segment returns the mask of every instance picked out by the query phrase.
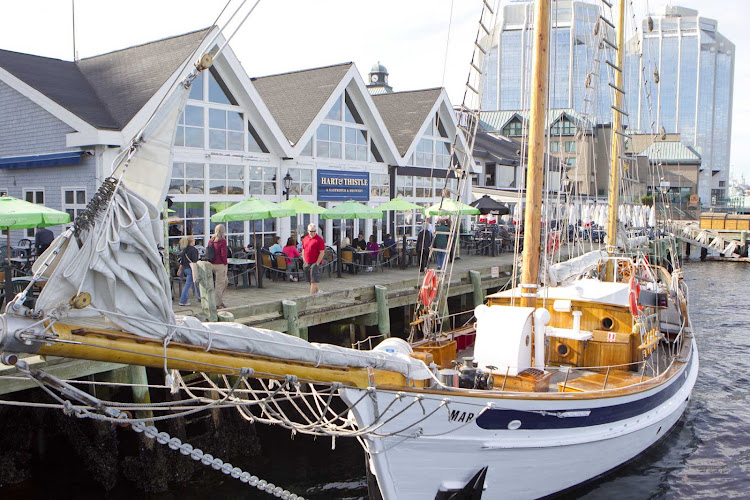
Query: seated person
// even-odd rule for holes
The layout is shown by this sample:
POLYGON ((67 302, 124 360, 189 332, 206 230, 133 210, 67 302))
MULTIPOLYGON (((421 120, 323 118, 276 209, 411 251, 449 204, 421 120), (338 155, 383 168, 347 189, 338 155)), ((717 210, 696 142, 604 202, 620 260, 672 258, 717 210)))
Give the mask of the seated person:
POLYGON ((382 245, 385 248, 389 248, 391 251, 391 253, 395 252, 397 243, 390 233, 386 234, 386 235, 382 245))
POLYGON ((277 253, 281 253, 283 249, 280 243, 281 243, 281 237, 277 236, 273 236, 273 241, 274 243, 270 246, 269 250, 272 255, 277 253))
POLYGON ((297 249, 297 243, 294 238, 290 237, 287 241, 285 246, 283 247, 282 251, 286 257, 287 265, 287 274, 291 281, 298 281, 298 279, 295 275, 291 275, 292 271, 296 271, 296 262, 294 259, 300 259, 301 255, 297 249), (295 263, 294 265, 291 264, 295 263))
POLYGON ((365 251, 367 246, 367 243, 364 237, 363 233, 360 232, 357 237, 354 241, 352 245, 356 248, 361 251, 365 251))
POLYGON ((376 240, 376 236, 372 235, 368 243, 367 244, 366 249, 369 253, 369 257, 371 261, 376 261, 379 251, 379 246, 376 240))

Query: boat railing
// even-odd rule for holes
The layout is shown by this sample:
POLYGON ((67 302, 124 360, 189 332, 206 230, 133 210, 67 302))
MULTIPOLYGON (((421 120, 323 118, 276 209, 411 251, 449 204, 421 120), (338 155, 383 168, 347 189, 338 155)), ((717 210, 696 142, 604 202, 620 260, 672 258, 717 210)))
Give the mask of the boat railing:
MULTIPOLYGON (((623 364, 603 366, 585 367, 573 367, 569 366, 551 367, 545 367, 546 371, 556 369, 558 372, 565 371, 565 378, 560 392, 565 392, 569 380, 571 372, 578 371, 584 372, 597 371, 605 371, 605 376, 602 385, 601 391, 614 390, 621 389, 621 387, 615 387, 607 390, 610 375, 612 370, 623 369, 627 369, 633 367, 640 367, 636 371, 641 374, 638 382, 630 386, 636 386, 645 382, 646 372, 649 365, 649 359, 645 359, 640 361, 623 364)), ((648 381, 664 376, 674 364, 675 358, 672 358, 668 366, 656 373, 652 368, 654 375, 648 381)))

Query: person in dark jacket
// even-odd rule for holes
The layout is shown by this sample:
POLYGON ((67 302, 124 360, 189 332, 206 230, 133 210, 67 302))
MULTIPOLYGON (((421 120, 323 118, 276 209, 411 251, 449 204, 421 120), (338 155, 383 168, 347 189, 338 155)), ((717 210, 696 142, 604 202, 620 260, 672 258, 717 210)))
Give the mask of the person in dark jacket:
POLYGON ((432 244, 432 234, 429 230, 427 224, 425 223, 418 235, 417 240, 416 252, 419 260, 420 272, 423 272, 428 264, 430 248, 432 244))
POLYGON ((50 245, 54 239, 54 235, 52 231, 46 228, 41 228, 37 230, 35 237, 35 241, 36 255, 38 256, 42 254, 50 245))
POLYGON ((190 305, 188 301, 188 294, 190 289, 194 289, 196 295, 200 300, 200 293, 199 288, 195 282, 195 277, 193 276, 191 264, 198 262, 199 256, 198 251, 195 247, 195 238, 191 235, 182 238, 180 242, 182 249, 180 256, 180 267, 178 271, 178 276, 186 276, 186 282, 182 291, 179 303, 182 307, 190 305))

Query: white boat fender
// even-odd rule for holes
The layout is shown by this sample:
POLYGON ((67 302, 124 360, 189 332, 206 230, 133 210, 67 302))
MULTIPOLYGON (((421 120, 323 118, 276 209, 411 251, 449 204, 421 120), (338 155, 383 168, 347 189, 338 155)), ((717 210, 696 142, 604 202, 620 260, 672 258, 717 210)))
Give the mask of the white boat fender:
POLYGON ((546 327, 552 317, 546 308, 537 308, 534 312, 533 316, 534 318, 534 368, 543 369, 545 357, 544 352, 545 339, 544 339, 546 327))

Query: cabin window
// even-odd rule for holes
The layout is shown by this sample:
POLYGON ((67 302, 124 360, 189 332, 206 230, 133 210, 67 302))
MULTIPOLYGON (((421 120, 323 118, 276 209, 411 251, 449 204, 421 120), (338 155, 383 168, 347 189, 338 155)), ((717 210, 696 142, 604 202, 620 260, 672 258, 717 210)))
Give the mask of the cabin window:
POLYGON ((602 329, 607 330, 607 331, 612 330, 614 326, 614 322, 613 318, 606 316, 602 318, 601 323, 602 329))

